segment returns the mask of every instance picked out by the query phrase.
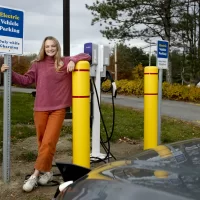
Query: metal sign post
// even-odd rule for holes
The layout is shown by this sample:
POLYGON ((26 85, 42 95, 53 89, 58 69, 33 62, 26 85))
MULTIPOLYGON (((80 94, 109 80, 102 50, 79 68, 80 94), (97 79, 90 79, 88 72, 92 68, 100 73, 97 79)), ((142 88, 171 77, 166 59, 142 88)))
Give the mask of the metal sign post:
POLYGON ((169 46, 168 41, 167 41, 162 40, 157 42, 157 66, 159 70, 159 75, 158 92, 158 146, 161 142, 161 109, 162 95, 162 91, 163 73, 163 69, 168 69, 168 62, 169 46))
POLYGON ((3 104, 4 102, 3 117, 3 178, 4 182, 9 182, 10 176, 10 149, 11 123, 11 55, 5 55, 4 58, 4 63, 10 67, 10 69, 5 72, 4 75, 4 99, 3 104))
POLYGON ((4 54, 4 64, 8 65, 9 69, 4 72, 4 97, 3 104, 4 102, 3 115, 3 169, 2 167, 3 173, 3 179, 4 183, 8 183, 10 180, 10 149, 11 127, 11 85, 12 59, 12 55, 19 55, 23 54, 24 22, 24 12, 20 10, 13 9, 5 7, 0 7, 0 54, 4 54))

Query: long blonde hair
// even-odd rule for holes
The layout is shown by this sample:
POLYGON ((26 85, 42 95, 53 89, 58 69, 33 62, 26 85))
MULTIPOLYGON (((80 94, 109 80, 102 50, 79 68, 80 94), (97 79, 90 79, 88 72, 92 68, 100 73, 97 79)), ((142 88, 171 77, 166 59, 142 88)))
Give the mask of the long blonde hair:
POLYGON ((55 68, 57 72, 58 71, 62 68, 64 64, 62 60, 60 59, 62 58, 61 55, 61 49, 60 44, 57 39, 52 36, 48 36, 43 40, 42 45, 40 51, 38 55, 35 60, 31 61, 34 62, 38 62, 44 60, 45 56, 46 56, 45 49, 45 42, 48 40, 53 40, 55 42, 57 50, 57 52, 54 57, 55 64, 55 68))

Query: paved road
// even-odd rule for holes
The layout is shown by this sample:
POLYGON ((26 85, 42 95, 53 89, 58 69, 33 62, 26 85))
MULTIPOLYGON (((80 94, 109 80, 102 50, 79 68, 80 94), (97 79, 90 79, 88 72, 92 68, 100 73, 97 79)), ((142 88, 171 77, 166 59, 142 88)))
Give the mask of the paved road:
MULTIPOLYGON (((13 92, 17 92, 28 93, 32 93, 30 92, 35 91, 35 89, 21 88, 15 87, 11 87, 11 91, 13 92)), ((3 90, 4 89, 1 85, 0 88, 0 90, 3 90)))
MULTIPOLYGON (((189 103, 176 101, 164 100, 162 101, 161 114, 163 115, 181 119, 189 121, 193 121, 200 122, 200 105, 196 104, 189 103)), ((132 97, 122 96, 118 96, 115 100, 115 104, 118 105, 126 106, 134 108, 143 110, 144 107, 143 102, 143 98, 132 97)), ((110 97, 103 95, 102 96, 102 101, 107 102, 111 102, 111 97, 110 97)))
MULTIPOLYGON (((196 104, 183 102, 166 100, 164 100, 163 99, 162 104, 161 114, 167 116, 185 120, 190 121, 196 122, 200 122, 200 104, 196 104)), ((115 100, 115 104, 134 108, 143 110, 143 98, 141 98, 118 95, 116 99, 115 100)), ((35 90, 33 89, 20 88, 12 87, 12 91, 15 92, 21 92, 30 93, 35 90)), ((105 102, 110 102, 111 104, 111 96, 107 95, 102 95, 102 101, 105 102)), ((3 90, 3 87, 0 87, 0 90, 3 90)))

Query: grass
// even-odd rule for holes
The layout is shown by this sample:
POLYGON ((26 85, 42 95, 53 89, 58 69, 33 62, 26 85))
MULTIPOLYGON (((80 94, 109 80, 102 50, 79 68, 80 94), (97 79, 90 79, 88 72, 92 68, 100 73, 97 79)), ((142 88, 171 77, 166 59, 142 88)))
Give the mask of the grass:
POLYGON ((22 160, 28 162, 32 162, 36 160, 37 158, 37 153, 36 152, 28 151, 29 152, 24 152, 18 157, 15 159, 22 160))
MULTIPOLYGON (((127 137, 131 139, 138 140, 143 140, 144 126, 144 118, 143 111, 137 111, 131 108, 117 106, 115 109, 115 113, 116 115, 114 132, 112 140, 115 141, 123 137, 127 137)), ((197 125, 192 123, 172 118, 166 117, 162 117, 162 125, 161 123, 162 131, 162 135, 161 139, 162 143, 167 143, 194 138, 199 138, 200 136, 200 126, 197 125)), ((102 115, 103 113, 105 123, 107 124, 108 132, 111 133, 112 123, 112 108, 110 105, 104 104, 102 106, 102 115)), ((102 125, 101 128, 101 132, 104 132, 104 129, 102 125)))
MULTIPOLYGON (((11 105, 11 141, 14 142, 24 139, 28 137, 33 136, 35 135, 35 131, 33 115, 33 109, 34 99, 31 94, 18 93, 14 93, 12 94, 11 105)), ((2 148, 3 134, 3 98, 4 97, 0 96, 0 149, 2 148)), ((63 132, 72 132, 70 127, 64 127, 63 126, 61 135, 63 135, 63 132)))
MULTIPOLYGON (((11 103, 11 142, 15 142, 26 138, 35 135, 35 131, 33 117, 33 107, 34 99, 31 94, 17 93, 13 93, 11 103)), ((126 137, 136 140, 143 140, 143 125, 143 112, 134 110, 130 108, 115 106, 115 122, 114 133, 112 139, 113 142, 117 141, 119 138, 126 137)), ((200 126, 194 125, 194 124, 175 119, 164 117, 162 120, 162 142, 166 143, 178 141, 187 139, 200 137, 200 126)), ((107 104, 102 104, 101 108, 105 123, 109 134, 111 133, 112 123, 112 106, 107 104)), ((3 98, 4 97, 0 96, 0 150, 2 149, 3 143, 3 98)), ((72 128, 68 126, 63 126, 61 136, 65 135, 66 133, 71 134, 72 132, 72 128)), ((105 133, 102 122, 101 124, 101 133, 105 139, 105 133)), ((27 159, 31 158, 34 155, 25 155, 27 159)))

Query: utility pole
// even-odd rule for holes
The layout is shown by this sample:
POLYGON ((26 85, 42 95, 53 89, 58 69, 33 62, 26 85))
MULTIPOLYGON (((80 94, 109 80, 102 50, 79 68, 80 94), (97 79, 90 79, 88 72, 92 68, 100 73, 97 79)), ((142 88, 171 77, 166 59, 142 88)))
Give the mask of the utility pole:
MULTIPOLYGON (((63 56, 70 56, 70 0, 63 0, 63 56)), ((72 119, 72 114, 69 106, 67 109, 66 107, 66 112, 65 119, 72 119)))
POLYGON ((70 56, 70 0, 63 0, 63 55, 66 56, 70 56))
POLYGON ((141 50, 148 48, 149 48, 149 66, 151 66, 151 60, 152 54, 151 56, 152 50, 152 46, 156 46, 156 43, 155 43, 150 40, 145 40, 146 43, 148 43, 148 45, 140 49, 143 49, 141 50))
POLYGON ((151 66, 151 44, 152 44, 150 40, 150 44, 149 57, 149 66, 151 66))

